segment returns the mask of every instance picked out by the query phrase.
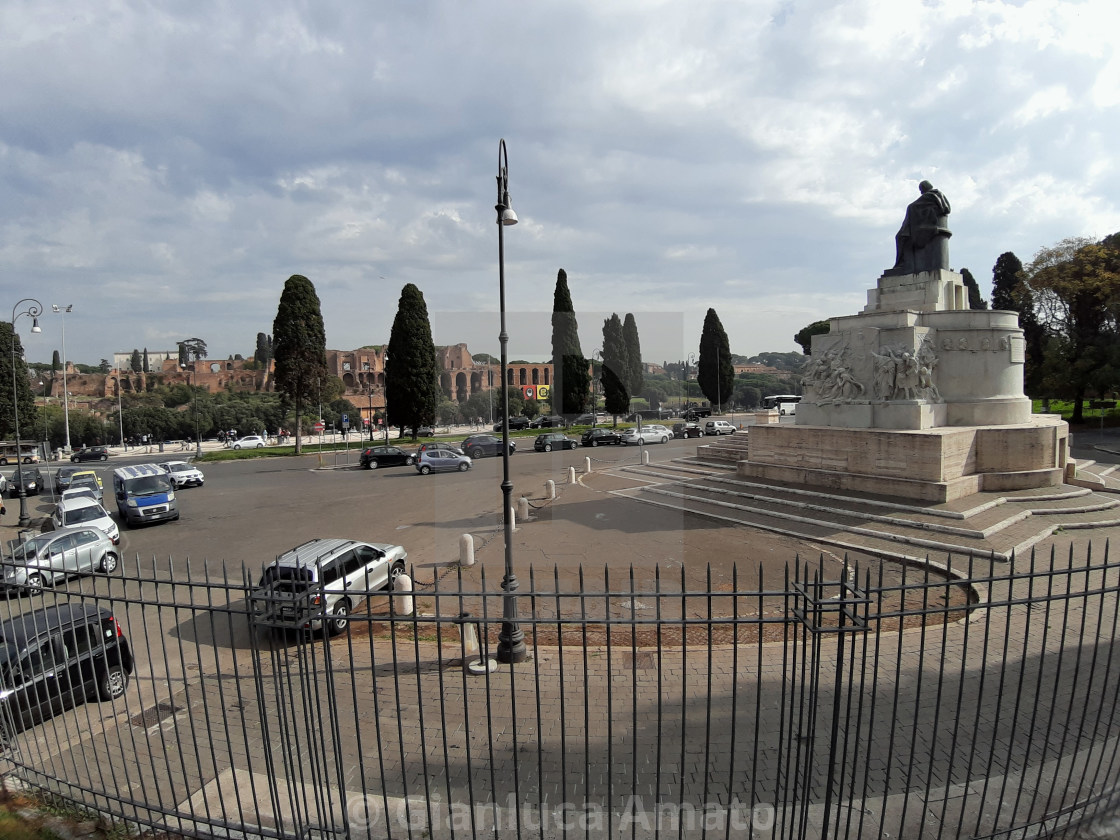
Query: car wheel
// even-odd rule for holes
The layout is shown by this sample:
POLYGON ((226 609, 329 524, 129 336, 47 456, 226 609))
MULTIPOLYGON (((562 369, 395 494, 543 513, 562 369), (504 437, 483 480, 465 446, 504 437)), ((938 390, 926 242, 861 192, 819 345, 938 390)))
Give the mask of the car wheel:
POLYGON ((589 444, 593 447, 597 447, 598 443, 597 439, 592 439, 589 444))
POLYGON ((338 635, 345 631, 349 622, 348 617, 350 610, 348 601, 344 599, 336 605, 331 618, 327 622, 328 633, 333 636, 338 635))
POLYGON ((103 556, 100 566, 100 571, 106 574, 114 573, 118 565, 118 557, 115 552, 109 551, 103 556))
POLYGON ((389 591, 392 591, 398 578, 405 574, 405 565, 403 561, 398 561, 393 564, 390 570, 387 583, 385 588, 389 591))
POLYGON ((470 468, 470 464, 466 462, 461 462, 458 467, 458 471, 465 472, 470 468))
POLYGON ((0 458, 0 465, 6 466, 8 465, 8 461, 6 457, 2 458, 0 458))
POLYGON ((409 466, 414 465, 415 461, 414 457, 409 455, 406 459, 405 464, 409 466))
POLYGON ((263 444, 258 444, 257 443, 256 448, 263 448, 263 444))
POLYGON ((545 452, 551 452, 553 448, 551 444, 545 444, 543 448, 545 452))
POLYGON ((661 443, 666 444, 667 444, 669 439, 665 436, 664 435, 661 439, 661 443))
POLYGON ((421 466, 419 470, 422 475, 426 475, 430 474, 431 470, 430 466, 425 464, 421 466))
POLYGON ((100 460, 105 461, 107 460, 107 454, 103 454, 100 456, 100 460))
POLYGON ((78 463, 79 460, 77 456, 72 456, 70 459, 72 463, 78 463))
POLYGON ((98 680, 98 693, 101 700, 106 701, 115 700, 124 694, 129 678, 120 665, 116 664, 108 667, 100 676, 98 680))
POLYGON ((366 468, 372 470, 377 469, 379 465, 378 460, 372 459, 366 464, 366 468))
POLYGON ((42 575, 38 573, 33 573, 28 575, 26 584, 29 589, 36 592, 42 592, 44 585, 44 581, 42 575))
POLYGON ((233 445, 233 449, 238 450, 242 449, 240 448, 242 447, 238 444, 233 445))
POLYGON ((481 449, 475 448, 477 449, 472 450, 469 454, 472 459, 477 459, 482 457, 483 453, 481 449))

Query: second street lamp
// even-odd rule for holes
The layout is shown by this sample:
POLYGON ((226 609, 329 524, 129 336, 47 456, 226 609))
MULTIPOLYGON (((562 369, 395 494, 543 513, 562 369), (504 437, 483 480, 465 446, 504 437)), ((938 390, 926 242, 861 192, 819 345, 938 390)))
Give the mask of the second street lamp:
POLYGON ((498 229, 499 261, 500 346, 502 391, 502 441, 503 479, 502 483, 504 535, 505 541, 505 573, 502 583, 503 595, 503 619, 496 652, 498 662, 513 664, 524 661, 527 655, 523 633, 518 624, 517 590, 518 583, 513 571, 511 503, 513 485, 510 476, 508 380, 508 358, 507 354, 508 336, 506 325, 504 267, 504 227, 518 223, 518 219, 510 204, 508 185, 508 159, 504 139, 500 139, 499 149, 496 212, 498 229))
MULTIPOLYGON (((12 335, 11 346, 13 389, 14 428, 16 440, 17 473, 19 486, 19 514, 18 527, 25 528, 30 524, 30 517, 27 510, 26 482, 23 476, 23 460, 19 426, 18 400, 19 398, 17 385, 19 376, 17 365, 16 345, 17 341, 16 322, 17 318, 24 315, 32 317, 33 321, 31 332, 37 334, 42 332, 38 322, 38 316, 42 314, 43 308, 41 303, 35 299, 26 298, 19 301, 13 308, 11 321, 12 335), (24 304, 29 305, 22 311, 16 312, 24 304)), ((26 365, 22 364, 24 375, 26 379, 26 365)))
POLYGON ((72 304, 61 307, 56 304, 52 304, 52 312, 62 315, 62 363, 64 403, 65 447, 64 451, 69 454, 71 450, 71 443, 68 410, 67 367, 65 332, 65 315, 72 312, 73 308, 72 304))

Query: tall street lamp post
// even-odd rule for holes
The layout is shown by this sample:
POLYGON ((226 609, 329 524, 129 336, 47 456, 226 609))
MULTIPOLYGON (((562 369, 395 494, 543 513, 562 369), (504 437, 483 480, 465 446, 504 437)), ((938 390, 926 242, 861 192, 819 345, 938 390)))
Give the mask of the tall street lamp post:
POLYGON ((123 415, 121 397, 122 388, 120 379, 121 371, 118 366, 117 373, 117 388, 118 410, 118 415, 120 434, 121 445, 125 452, 127 452, 127 447, 123 432, 123 415))
POLYGON ((11 353, 12 359, 14 428, 16 440, 17 470, 19 485, 19 514, 18 527, 23 528, 30 524, 30 518, 27 511, 27 502, 26 485, 22 475, 22 451, 19 427, 17 382, 19 375, 17 368, 16 341, 17 341, 16 324, 17 317, 25 315, 33 318, 31 332, 36 335, 42 332, 37 319, 42 314, 43 308, 41 303, 35 299, 27 298, 19 301, 13 308, 11 321, 12 335, 11 353), (24 304, 28 305, 25 310, 16 312, 24 304))
POLYGON ((499 145, 496 216, 499 248, 500 344, 502 392, 502 441, 503 479, 502 483, 505 550, 504 554, 505 570, 502 587, 505 594, 503 598, 503 620, 496 653, 497 660, 502 663, 518 663, 524 661, 527 655, 523 633, 518 624, 517 590, 518 583, 513 571, 512 544, 511 500, 513 487, 510 475, 507 351, 508 337, 506 322, 504 266, 504 227, 518 223, 518 219, 511 206, 508 188, 508 159, 505 142, 502 138, 499 145))
POLYGON ((62 344, 63 356, 62 361, 64 404, 65 450, 68 454, 71 450, 71 445, 70 430, 68 417, 67 363, 65 333, 65 315, 72 312, 73 305, 66 305, 65 308, 52 304, 52 309, 54 313, 62 315, 62 344))

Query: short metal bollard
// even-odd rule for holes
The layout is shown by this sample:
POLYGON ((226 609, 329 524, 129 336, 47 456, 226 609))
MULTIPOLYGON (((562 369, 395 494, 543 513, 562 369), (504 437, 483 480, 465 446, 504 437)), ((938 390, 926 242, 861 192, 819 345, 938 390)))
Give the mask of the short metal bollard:
POLYGON ((463 667, 466 672, 478 675, 493 672, 497 669, 497 662, 492 658, 480 656, 481 652, 479 641, 478 623, 471 620, 472 616, 469 612, 464 612, 458 617, 457 622, 460 631, 461 643, 463 654, 463 667))
POLYGON ((556 486, 554 480, 546 480, 545 485, 546 497, 550 500, 556 500, 556 486))
POLYGON ((568 476, 568 483, 574 484, 576 480, 576 473, 574 467, 569 467, 568 476))
POLYGON ((588 474, 592 471, 591 459, 590 455, 585 458, 585 473, 588 474))
POLYGON ((522 521, 527 522, 529 517, 529 500, 525 497, 520 497, 518 501, 518 516, 522 521))
POLYGON ((392 606, 393 615, 412 615, 414 611, 413 582, 408 574, 402 574, 396 578, 393 587, 393 594, 391 598, 392 606))
POLYGON ((642 463, 646 465, 650 464, 650 459, 648 450, 643 450, 642 455, 642 463))
POLYGON ((475 562, 473 536, 470 534, 463 534, 460 538, 460 566, 472 566, 475 562))

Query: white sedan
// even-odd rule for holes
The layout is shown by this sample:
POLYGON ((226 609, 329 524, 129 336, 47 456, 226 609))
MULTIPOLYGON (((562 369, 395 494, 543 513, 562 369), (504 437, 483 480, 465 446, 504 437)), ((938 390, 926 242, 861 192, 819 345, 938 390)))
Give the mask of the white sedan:
POLYGON ((638 427, 630 428, 623 433, 621 441, 624 445, 658 443, 667 443, 673 436, 672 432, 665 426, 658 424, 643 424, 639 432, 638 427))
POLYGON ((232 446, 233 449, 262 448, 266 445, 266 441, 260 436, 253 435, 243 437, 234 442, 232 446))
POLYGON ((191 486, 204 486, 204 475, 199 469, 184 461, 169 461, 157 465, 161 469, 168 473, 175 488, 191 486))

